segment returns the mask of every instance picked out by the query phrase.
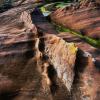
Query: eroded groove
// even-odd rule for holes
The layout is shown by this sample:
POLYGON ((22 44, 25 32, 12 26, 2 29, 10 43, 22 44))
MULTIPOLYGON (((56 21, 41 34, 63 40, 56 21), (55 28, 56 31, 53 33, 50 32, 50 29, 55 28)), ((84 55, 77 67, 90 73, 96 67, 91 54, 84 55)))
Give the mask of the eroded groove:
POLYGON ((55 95, 56 92, 59 87, 57 81, 57 73, 53 66, 54 65, 49 65, 48 68, 48 77, 49 77, 51 81, 50 88, 52 95, 55 95))

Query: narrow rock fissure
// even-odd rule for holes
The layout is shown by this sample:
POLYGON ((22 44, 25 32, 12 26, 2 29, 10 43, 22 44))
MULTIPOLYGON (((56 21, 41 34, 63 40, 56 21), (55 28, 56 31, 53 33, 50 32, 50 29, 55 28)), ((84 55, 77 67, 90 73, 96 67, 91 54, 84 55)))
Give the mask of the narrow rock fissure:
MULTIPOLYGON (((46 72, 48 78, 50 81, 49 87, 52 95, 54 95, 59 87, 57 84, 57 73, 53 65, 50 63, 49 58, 46 54, 45 51, 45 41, 44 43, 45 39, 45 36, 43 39, 44 34, 42 32, 37 32, 39 33, 38 36, 39 40, 40 38, 39 45, 39 50, 42 54, 42 60, 44 63, 48 63, 48 67, 44 68, 45 69, 47 70, 47 74, 46 72)), ((44 67, 45 67, 45 66, 44 65, 44 67)))
POLYGON ((48 76, 51 81, 50 89, 53 96, 55 94, 59 87, 57 84, 57 73, 53 66, 54 65, 49 65, 48 70, 47 68, 48 72, 47 70, 48 74, 48 76))

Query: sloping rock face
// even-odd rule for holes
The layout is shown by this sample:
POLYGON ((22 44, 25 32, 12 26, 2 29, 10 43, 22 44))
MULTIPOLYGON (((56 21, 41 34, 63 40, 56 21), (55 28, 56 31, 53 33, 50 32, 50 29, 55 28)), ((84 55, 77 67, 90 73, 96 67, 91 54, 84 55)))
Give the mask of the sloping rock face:
MULTIPOLYGON (((58 61, 58 66, 54 64, 56 63, 55 61, 51 62, 50 61, 55 58, 53 56, 49 62, 49 55, 45 54, 40 51, 39 50, 39 39, 35 39, 33 34, 29 33, 24 33, 26 34, 20 34, 19 36, 15 36, 11 37, 7 36, 6 38, 4 37, 6 42, 9 42, 6 44, 2 44, 0 55, 0 92, 2 100, 10 98, 13 96, 14 96, 15 100, 30 100, 33 98, 37 98, 37 100, 54 100, 52 99, 57 100, 59 99, 56 99, 60 97, 60 100, 68 98, 70 88, 72 84, 74 75, 73 71, 75 58, 76 52, 74 55, 72 52, 72 58, 70 59, 73 59, 70 66, 69 63, 67 61, 66 57, 67 56, 63 57, 64 60, 65 57, 66 61, 63 62, 63 60, 62 61, 60 65, 59 66, 59 60, 58 61), (64 63, 65 64, 64 66, 60 66, 64 63), (69 79, 68 81, 66 78, 66 77, 69 79), (66 72, 69 71, 69 73, 66 72), (64 68, 65 66, 65 70, 64 68), (62 73, 62 77, 61 75, 62 73), (63 91, 63 95, 62 93, 63 91)), ((58 56, 60 55, 56 54, 58 58, 58 59, 62 58, 62 57, 62 55, 58 56)), ((46 45, 49 45, 49 43, 46 43, 46 45)), ((53 38, 56 39, 56 37, 53 38)), ((66 51, 68 50, 66 49, 65 49, 66 51)))
POLYGON ((25 4, 29 3, 28 4, 39 2, 43 0, 12 0, 11 5, 13 6, 17 6, 25 4))
POLYGON ((0 0, 0 4, 1 6, 4 5, 8 5, 17 6, 28 3, 33 3, 41 1, 42 0, 0 0))
POLYGON ((75 68, 75 72, 74 83, 73 81, 71 100, 99 100, 100 98, 100 77, 99 79, 100 73, 100 53, 99 55, 100 49, 98 48, 96 48, 83 41, 83 40, 76 36, 67 32, 68 33, 63 33, 59 34, 59 37, 63 38, 65 41, 70 42, 74 42, 79 49, 77 53, 77 55, 76 64, 74 68, 75 68))
POLYGON ((48 59, 51 64, 51 65, 53 68, 54 69, 50 69, 50 67, 49 66, 50 71, 49 69, 49 76, 51 80, 51 91, 54 95, 53 97, 54 99, 52 100, 64 100, 68 99, 68 100, 70 99, 70 95, 73 82, 74 78, 74 67, 76 56, 75 57, 77 50, 77 49, 73 43, 67 43, 63 40, 61 38, 57 37, 54 35, 47 35, 47 38, 45 38, 45 52, 47 56, 48 54, 49 59, 48 59))
MULTIPOLYGON (((31 23, 31 19, 29 13, 27 12, 22 12, 23 9, 17 8, 19 9, 14 9, 7 12, 9 13, 2 13, 0 16, 0 20, 1 24, 0 29, 0 99, 3 100, 7 99, 10 100, 10 96, 11 97, 18 95, 22 95, 16 100, 24 100, 25 97, 26 99, 27 100, 28 100, 28 96, 29 98, 32 98, 32 96, 29 96, 31 92, 35 90, 35 92, 38 90, 40 91, 39 88, 37 90, 36 86, 37 85, 37 87, 40 87, 40 80, 42 79, 40 74, 41 73, 35 70, 38 70, 37 67, 33 67, 33 66, 37 66, 37 61, 35 57, 36 53, 35 46, 37 40, 35 39, 37 32, 36 27, 31 23), (37 84, 36 85, 32 86, 33 84, 37 84), (35 79, 34 81, 32 80, 35 79), (24 93, 24 98, 23 96, 24 93), (34 72, 31 72, 32 71, 34 72), (30 90, 29 88, 30 87, 30 90), (33 86, 33 89, 32 88, 33 86)), ((36 93, 34 93, 35 96, 36 93)))
POLYGON ((92 38, 100 39, 100 4, 96 2, 91 2, 92 1, 88 2, 89 0, 84 0, 87 1, 87 2, 81 4, 73 5, 69 7, 61 8, 58 9, 51 14, 51 18, 53 22, 58 23, 56 24, 61 25, 67 28, 69 28, 76 31, 77 32, 79 32, 84 35, 88 36, 92 38))
POLYGON ((87 53, 80 51, 78 53, 75 69, 76 71, 76 76, 74 81, 73 83, 72 96, 72 100, 99 100, 100 98, 100 87, 99 83, 100 85, 100 80, 99 75, 100 77, 100 70, 99 72, 98 68, 96 68, 95 64, 94 64, 92 56, 87 54, 87 53))
POLYGON ((53 27, 52 24, 48 23, 43 17, 34 12, 30 17, 30 13, 35 9, 33 7, 37 6, 37 4, 35 5, 23 5, 12 9, 8 11, 4 12, 0 14, 0 100, 99 100, 100 98, 100 84, 99 86, 100 81, 99 77, 100 73, 99 62, 100 58, 99 53, 99 49, 93 47, 87 44, 79 38, 70 34, 66 33, 66 35, 64 36, 57 34, 53 27), (40 18, 39 21, 34 19, 34 18, 38 18, 36 17, 40 18), (70 43, 66 43, 69 42, 73 42, 76 44, 70 43), (77 49, 76 46, 79 48, 77 53, 77 49), (43 22, 43 27, 42 25, 43 22))
POLYGON ((24 6, 15 9, 15 8, 1 14, 0 17, 0 69, 0 100, 65 100, 69 97, 69 93, 71 89, 72 84, 74 75, 73 69, 75 64, 76 54, 77 49, 76 48, 73 44, 69 44, 55 35, 48 35, 41 33, 38 32, 34 24, 32 23, 30 15, 31 10, 27 10, 30 8, 24 6), (57 54, 56 50, 59 46, 58 52, 57 54), (54 46, 58 45, 58 47, 54 46), (73 52, 72 50, 73 47, 73 52), (65 78, 67 77, 68 79, 65 78))
POLYGON ((50 37, 46 38, 47 40, 46 39, 46 44, 47 44, 49 45, 45 45, 46 53, 49 57, 50 59, 50 61, 54 66, 58 73, 58 77, 63 80, 64 83, 67 87, 69 91, 71 90, 71 86, 73 82, 74 74, 72 74, 73 72, 73 70, 72 70, 74 67, 73 63, 75 63, 75 58, 75 54, 77 50, 77 48, 75 48, 73 42, 72 44, 70 43, 66 43, 65 41, 58 37, 54 36, 51 35, 50 37), (72 60, 73 58, 74 60, 72 60), (59 65, 59 69, 58 67, 59 65))
MULTIPOLYGON (((58 73, 58 77, 61 78, 61 74, 63 78, 63 75, 65 74, 65 76, 68 75, 70 76, 71 70, 69 73, 70 67, 69 68, 68 73, 66 70, 66 73, 63 74, 61 73, 65 72, 64 71, 61 65, 66 65, 65 61, 63 61, 67 59, 63 59, 63 57, 58 57, 60 54, 63 55, 61 47, 62 49, 63 47, 63 51, 66 46, 62 44, 64 43, 63 42, 59 42, 63 40, 59 39, 62 38, 66 41, 70 43, 71 42, 75 43, 75 45, 79 48, 78 51, 75 64, 74 71, 74 80, 72 85, 71 88, 70 94, 67 92, 65 86, 62 86, 61 82, 54 80, 59 80, 59 79, 55 77, 57 76, 55 71, 53 69, 49 71, 53 73, 51 74, 55 76, 53 77, 50 75, 49 75, 51 80, 53 81, 53 86, 51 83, 51 90, 53 93, 53 94, 55 93, 54 97, 53 95, 54 100, 90 100, 99 100, 100 98, 100 89, 99 84, 100 84, 99 80, 100 70, 100 56, 99 52, 100 52, 99 48, 96 48, 90 45, 78 37, 70 33, 66 32, 63 33, 57 34, 56 35, 60 37, 60 38, 54 38, 56 36, 49 35, 48 40, 49 41, 44 41, 47 43, 45 44, 49 43, 50 44, 44 46, 46 47, 45 49, 48 56, 49 54, 49 61, 55 65, 54 68, 59 71, 57 71, 58 73), (68 94, 67 99, 66 97, 67 93, 68 94), (59 70, 58 67, 56 66, 60 66, 59 70), (58 89, 58 84, 60 84, 59 87, 58 89), (53 54, 51 53, 54 52, 53 54), (56 59, 56 63, 55 61, 56 59), (63 96, 62 94, 63 92, 63 96)), ((42 15, 38 12, 34 14, 32 14, 33 22, 37 25, 38 29, 41 29, 42 31, 52 33, 53 28, 49 27, 51 25, 45 20, 44 22, 44 19, 42 15), (35 20, 38 16, 39 20, 35 20), (44 25, 42 27, 42 21, 44 25), (46 28, 44 27, 46 24, 46 28)), ((67 81, 67 85, 65 84, 67 86, 70 86, 71 82, 68 84, 69 81, 66 80, 68 79, 68 76, 64 82, 66 82, 67 81)), ((64 57, 66 56, 65 51, 64 53, 64 57)), ((53 33, 55 33, 54 30, 53 33)), ((70 49, 73 50, 73 49, 74 48, 70 49)), ((66 53, 69 54, 71 53, 66 53)), ((65 68, 67 67, 63 67, 65 68)), ((68 56, 67 57, 68 59, 68 56)))
POLYGON ((38 6, 40 4, 41 0, 0 0, 0 13, 7 11, 12 8, 17 8, 15 7, 23 8, 23 6, 27 7, 27 6, 31 8, 32 7, 33 9, 33 5, 37 4, 38 6))

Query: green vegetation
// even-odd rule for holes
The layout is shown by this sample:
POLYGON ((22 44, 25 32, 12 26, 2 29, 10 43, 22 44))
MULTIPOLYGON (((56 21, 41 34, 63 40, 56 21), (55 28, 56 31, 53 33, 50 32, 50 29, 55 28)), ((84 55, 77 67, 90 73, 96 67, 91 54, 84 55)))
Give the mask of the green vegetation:
MULTIPOLYGON (((100 40, 98 40, 91 38, 87 36, 83 36, 81 33, 73 31, 73 30, 63 27, 64 26, 55 25, 57 30, 57 31, 64 32, 69 32, 76 35, 77 36, 85 41, 93 46, 100 48, 100 40)), ((53 10, 59 8, 63 8, 67 6, 71 5, 71 3, 67 3, 72 0, 64 0, 64 2, 59 2, 49 3, 48 5, 48 3, 44 5, 40 8, 42 12, 44 15, 45 16, 49 16, 52 12, 53 10), (66 3, 65 4, 65 2, 66 2, 66 3)), ((46 0, 48 1, 50 0, 46 0)))
POLYGON ((100 48, 100 40, 98 40, 91 38, 87 36, 83 36, 81 33, 73 31, 73 30, 66 28, 62 26, 56 25, 55 23, 56 28, 58 32, 68 32, 74 34, 85 41, 93 46, 100 48))
POLYGON ((63 8, 67 6, 71 5, 71 3, 59 2, 56 2, 52 3, 48 3, 46 4, 41 7, 40 8, 40 9, 42 12, 44 16, 49 16, 53 10, 59 8, 63 8))

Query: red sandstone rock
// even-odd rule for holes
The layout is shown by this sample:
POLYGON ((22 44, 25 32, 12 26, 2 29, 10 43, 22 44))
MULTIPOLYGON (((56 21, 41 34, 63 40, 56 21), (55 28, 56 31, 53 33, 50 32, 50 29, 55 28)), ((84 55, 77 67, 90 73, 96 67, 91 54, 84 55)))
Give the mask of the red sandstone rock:
POLYGON ((36 27, 32 22, 30 15, 31 10, 27 7, 23 6, 22 8, 14 8, 8 11, 1 14, 0 17, 0 23, 1 21, 0 28, 0 99, 3 100, 7 99, 18 100, 47 100, 58 100, 58 98, 63 99, 64 99, 68 98, 69 92, 71 88, 73 80, 74 74, 73 69, 74 69, 76 54, 76 49, 74 45, 73 44, 69 44, 62 39, 56 36, 52 35, 49 36, 49 34, 47 35, 42 33, 38 33, 36 27), (56 51, 56 47, 55 49, 49 47, 50 44, 52 46, 50 47, 55 47, 55 44, 59 46, 60 47, 57 54, 56 51), (72 48, 75 48, 75 50, 71 51, 72 48), (58 62, 59 66, 57 66, 56 62, 58 62), (49 48, 48 53, 47 51, 47 47, 49 48), (55 58, 55 53, 58 56, 56 57, 55 58), (62 50, 62 53, 59 52, 62 50), (61 63, 59 62, 61 59, 61 63), (50 52, 53 51, 54 50, 54 52, 50 52), (73 59, 72 61, 70 60, 73 59), (68 79, 65 78, 67 77, 68 79))
POLYGON ((100 39, 100 4, 99 4, 95 2, 91 2, 92 1, 90 0, 90 3, 89 1, 88 3, 89 0, 85 0, 86 1, 88 2, 85 2, 85 4, 83 0, 83 2, 82 4, 74 6, 75 5, 68 7, 64 8, 60 8, 55 11, 51 14, 51 17, 52 21, 59 25, 63 26, 67 28, 69 28, 77 32, 80 32, 82 34, 93 38, 100 39))
POLYGON ((71 100, 99 100, 100 98, 100 85, 99 87, 100 81, 100 77, 99 79, 100 73, 100 53, 99 55, 100 50, 97 48, 93 47, 82 40, 76 36, 72 34, 68 33, 63 33, 62 35, 62 32, 59 36, 63 38, 65 40, 69 42, 74 42, 79 49, 78 53, 77 54, 76 64, 75 69, 75 75, 74 79, 72 92, 72 96, 71 100))

